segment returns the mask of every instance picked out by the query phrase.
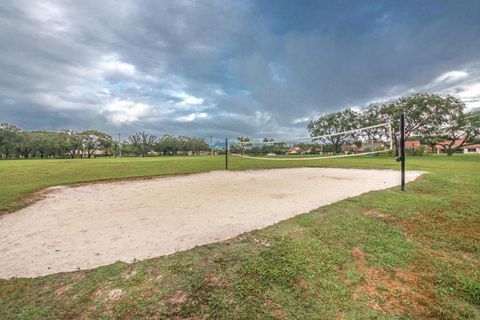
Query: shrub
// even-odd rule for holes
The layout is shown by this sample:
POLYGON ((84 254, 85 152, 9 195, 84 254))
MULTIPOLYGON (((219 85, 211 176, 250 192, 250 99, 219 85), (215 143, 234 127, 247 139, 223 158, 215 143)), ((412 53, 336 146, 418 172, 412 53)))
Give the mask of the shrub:
POLYGON ((414 149, 406 149, 406 155, 409 156, 424 156, 426 150, 424 146, 419 146, 418 148, 414 149))

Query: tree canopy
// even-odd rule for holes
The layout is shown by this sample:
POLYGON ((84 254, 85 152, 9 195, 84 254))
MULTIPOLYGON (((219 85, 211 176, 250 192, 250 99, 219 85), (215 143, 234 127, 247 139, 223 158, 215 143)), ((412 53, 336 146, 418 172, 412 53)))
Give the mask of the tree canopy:
POLYGON ((95 156, 117 156, 121 147, 124 155, 145 155, 152 152, 157 152, 167 155, 174 155, 181 151, 196 153, 211 149, 202 138, 165 135, 159 138, 145 132, 137 132, 131 135, 126 142, 120 143, 106 133, 96 130, 88 130, 77 132, 70 130, 62 130, 58 132, 40 131, 24 131, 14 125, 3 123, 0 127, 0 158, 72 158, 76 157, 89 158, 95 156))
POLYGON ((480 120, 477 111, 465 113, 465 104, 460 100, 452 96, 442 96, 435 94, 422 93, 399 98, 394 102, 382 104, 372 104, 360 112, 356 112, 349 108, 339 112, 335 112, 324 115, 313 121, 307 126, 312 137, 332 134, 350 130, 356 128, 366 127, 383 123, 391 123, 392 127, 385 126, 358 133, 322 138, 318 140, 332 145, 338 153, 341 144, 354 142, 357 138, 365 138, 371 141, 386 140, 391 128, 394 146, 398 146, 399 127, 398 125, 401 114, 405 114, 406 119, 405 132, 406 139, 414 137, 431 146, 439 145, 443 146, 449 155, 466 144, 479 139, 480 120))
POLYGON ((312 138, 317 141, 332 145, 333 149, 338 153, 342 144, 349 143, 353 143, 357 137, 356 133, 338 135, 316 138, 321 136, 330 135, 352 130, 361 127, 361 114, 350 108, 348 108, 342 111, 330 113, 322 116, 317 119, 310 122, 308 126, 308 129, 312 138))

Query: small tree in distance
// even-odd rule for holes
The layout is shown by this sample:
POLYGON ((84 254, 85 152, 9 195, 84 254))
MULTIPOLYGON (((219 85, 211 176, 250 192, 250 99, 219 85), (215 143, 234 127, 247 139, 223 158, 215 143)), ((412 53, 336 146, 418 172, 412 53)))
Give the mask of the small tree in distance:
POLYGON ((251 141, 249 137, 240 136, 236 138, 240 146, 242 156, 245 152, 245 150, 247 146, 251 146, 250 140, 251 141))
POLYGON ((140 154, 143 158, 144 157, 146 153, 153 149, 154 146, 156 141, 156 137, 148 133, 144 132, 136 132, 130 136, 128 140, 132 146, 135 152, 140 154))

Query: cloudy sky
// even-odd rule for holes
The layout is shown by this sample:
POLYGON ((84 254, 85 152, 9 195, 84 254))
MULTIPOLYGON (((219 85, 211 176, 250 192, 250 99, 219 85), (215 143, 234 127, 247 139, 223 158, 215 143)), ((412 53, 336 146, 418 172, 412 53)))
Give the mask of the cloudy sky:
POLYGON ((306 135, 306 123, 315 116, 350 106, 361 106, 416 92, 452 94, 464 100, 470 108, 480 107, 480 0, 370 1, 250 1, 204 0, 194 1, 86 0, 78 1, 16 0, 0 2, 0 122, 14 123, 26 130, 100 129, 110 133, 128 133, 141 130, 157 134, 169 133, 220 137, 241 135, 282 137, 306 135))

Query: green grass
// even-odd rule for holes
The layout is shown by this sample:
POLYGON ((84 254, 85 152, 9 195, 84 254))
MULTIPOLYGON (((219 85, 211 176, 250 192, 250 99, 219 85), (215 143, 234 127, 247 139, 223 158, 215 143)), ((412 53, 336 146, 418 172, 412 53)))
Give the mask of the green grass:
MULTIPOLYGON (((409 157, 406 168, 430 172, 409 186, 404 194, 396 188, 373 192, 338 202, 298 216, 264 229, 245 234, 228 241, 202 246, 185 252, 131 264, 119 263, 86 271, 58 274, 32 279, 0 280, 0 319, 138 319, 151 318, 290 319, 480 319, 480 156, 456 156, 409 157), (113 299, 108 296, 113 289, 122 289, 121 294, 113 299)), ((224 169, 223 157, 172 158, 0 161, 0 208, 4 213, 23 206, 32 192, 52 185, 165 174, 190 173, 224 169)), ((374 168, 399 168, 391 157, 365 157, 308 161, 260 161, 232 158, 229 167, 234 170, 291 166, 312 166, 374 168)))

